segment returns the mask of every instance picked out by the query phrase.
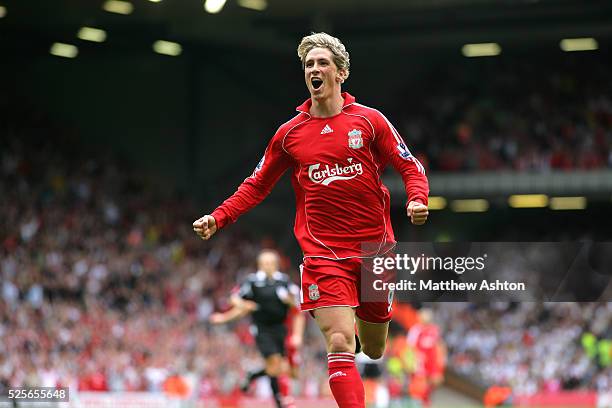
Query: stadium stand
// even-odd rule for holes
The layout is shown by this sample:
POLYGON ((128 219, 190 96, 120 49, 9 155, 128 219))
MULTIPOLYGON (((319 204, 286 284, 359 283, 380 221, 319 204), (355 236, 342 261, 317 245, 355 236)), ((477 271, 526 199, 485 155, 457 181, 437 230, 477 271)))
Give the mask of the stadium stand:
MULTIPOLYGON (((256 240, 236 229, 220 235, 208 245, 202 245, 192 232, 190 222, 201 214, 190 199, 162 189, 155 178, 142 174, 114 154, 81 145, 74 130, 62 127, 25 102, 5 97, 0 98, 0 254, 0 387, 65 385, 82 391, 162 391, 183 395, 186 384, 190 398, 199 399, 235 393, 245 371, 260 364, 245 321, 229 328, 211 328, 206 320, 213 310, 226 308, 224 297, 234 284, 254 268, 253 261, 260 247, 274 245, 270 240, 256 240)), ((489 63, 474 71, 456 70, 449 77, 432 71, 431 88, 411 90, 407 103, 397 103, 395 116, 403 118, 403 133, 411 142, 412 149, 432 171, 464 172, 509 169, 516 172, 612 168, 612 91, 605 67, 595 63, 585 66, 570 58, 563 64, 489 63)), ((612 388, 612 307, 610 303, 497 303, 489 307, 458 303, 432 305, 449 351, 449 368, 483 386, 509 386, 516 395, 573 390, 607 391, 612 388)), ((296 385, 297 394, 309 397, 328 396, 327 375, 316 362, 324 355, 323 343, 315 332, 308 332, 301 378, 296 385)), ((385 385, 399 396, 406 395, 407 383, 392 376, 386 364, 385 385)), ((543 237, 560 237, 563 229, 545 229, 543 237)), ((510 226, 501 236, 518 237, 510 226)), ((290 271, 295 264, 285 258, 284 269, 290 271)), ((399 330, 391 343, 406 334, 399 330)))
POLYGON ((426 77, 405 91, 405 97, 396 103, 396 116, 404 118, 403 133, 411 141, 410 145, 415 152, 420 152, 422 161, 431 171, 465 172, 504 170, 543 172, 554 170, 586 170, 612 167, 612 101, 605 60, 563 57, 525 61, 524 57, 489 61, 463 61, 448 72, 446 64, 426 73, 426 77))

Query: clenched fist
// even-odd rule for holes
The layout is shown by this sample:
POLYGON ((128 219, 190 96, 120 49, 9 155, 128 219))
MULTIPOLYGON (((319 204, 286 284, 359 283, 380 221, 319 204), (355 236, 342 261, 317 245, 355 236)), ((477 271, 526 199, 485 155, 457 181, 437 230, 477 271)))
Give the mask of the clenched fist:
POLYGON ((428 208, 423 204, 419 202, 415 201, 411 201, 408 205, 407 209, 407 213, 408 217, 410 217, 412 224, 417 225, 421 225, 425 223, 428 217, 428 208))
POLYGON ((206 215, 193 222, 193 229, 202 239, 206 240, 210 239, 210 237, 216 233, 217 229, 216 220, 210 215, 206 215))

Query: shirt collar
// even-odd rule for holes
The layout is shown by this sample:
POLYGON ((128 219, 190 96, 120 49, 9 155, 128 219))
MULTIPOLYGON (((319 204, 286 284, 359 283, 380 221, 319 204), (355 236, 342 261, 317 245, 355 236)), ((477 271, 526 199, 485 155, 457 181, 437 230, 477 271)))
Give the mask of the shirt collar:
MULTIPOLYGON (((257 270, 256 275, 256 279, 260 280, 264 280, 267 279, 267 273, 262 270, 257 270)), ((276 271, 272 274, 271 278, 277 280, 281 279, 282 278, 282 274, 280 271, 276 271)))
MULTIPOLYGON (((343 104, 342 109, 343 109, 351 105, 356 101, 355 97, 351 95, 347 92, 342 92, 341 95, 342 96, 344 101, 343 104)), ((306 101, 296 108, 297 111, 310 115, 309 111, 312 105, 312 99, 310 98, 306 100, 306 101)))

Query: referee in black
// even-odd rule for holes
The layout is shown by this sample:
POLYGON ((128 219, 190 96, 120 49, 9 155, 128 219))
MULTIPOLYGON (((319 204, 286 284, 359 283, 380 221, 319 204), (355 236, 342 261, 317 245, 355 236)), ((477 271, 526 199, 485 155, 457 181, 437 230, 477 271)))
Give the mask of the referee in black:
POLYGON ((240 286, 238 293, 233 294, 231 298, 232 308, 224 313, 215 313, 211 315, 210 320, 212 324, 221 324, 229 322, 251 313, 252 317, 252 330, 258 348, 265 360, 265 369, 249 374, 246 382, 247 388, 249 383, 258 377, 265 375, 269 377, 273 395, 278 408, 283 408, 281 393, 279 389, 278 378, 284 369, 285 341, 287 334, 286 320, 289 309, 299 305, 299 287, 291 282, 288 276, 278 270, 279 264, 279 256, 274 250, 263 250, 259 255, 257 261, 258 271, 250 274, 240 286))

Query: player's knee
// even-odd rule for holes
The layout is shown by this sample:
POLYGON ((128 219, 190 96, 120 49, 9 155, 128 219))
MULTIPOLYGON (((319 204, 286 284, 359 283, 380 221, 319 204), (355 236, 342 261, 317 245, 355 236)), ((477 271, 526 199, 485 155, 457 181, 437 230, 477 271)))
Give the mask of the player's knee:
POLYGON ((385 351, 385 343, 378 344, 374 344, 362 343, 362 349, 363 353, 367 355, 370 358, 375 360, 381 358, 383 355, 385 351))
POLYGON ((272 377, 276 377, 278 376, 282 373, 280 369, 276 367, 267 367, 267 368, 265 371, 267 376, 272 377))
POLYGON ((329 339, 329 348, 331 352, 353 352, 354 348, 354 336, 350 337, 345 333, 339 332, 335 332, 330 334, 329 339))
POLYGON ((273 356, 268 357, 266 361, 266 368, 265 370, 267 375, 272 376, 277 376, 281 374, 282 370, 282 361, 281 357, 276 355, 271 355, 273 356))

